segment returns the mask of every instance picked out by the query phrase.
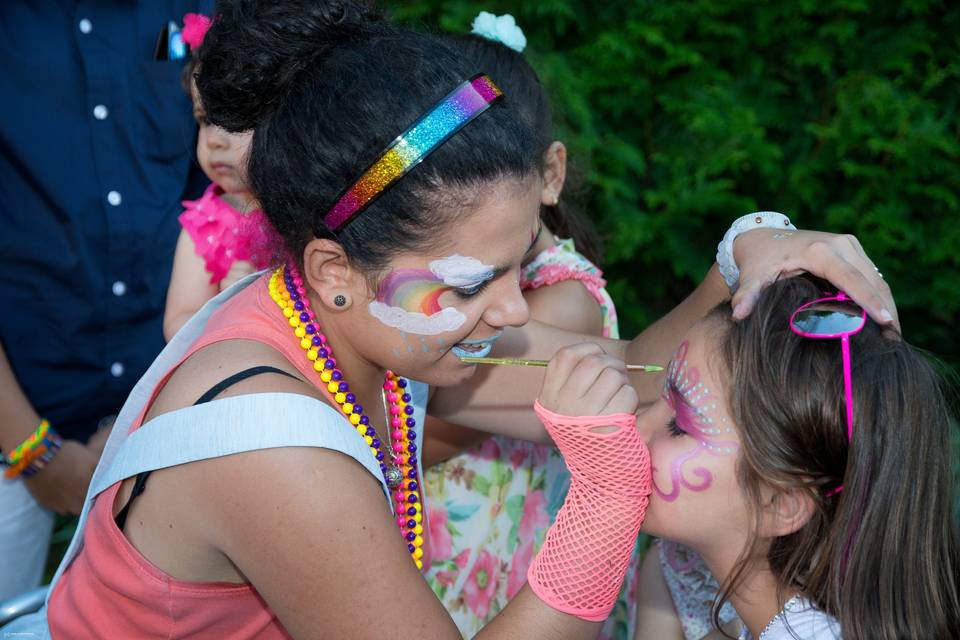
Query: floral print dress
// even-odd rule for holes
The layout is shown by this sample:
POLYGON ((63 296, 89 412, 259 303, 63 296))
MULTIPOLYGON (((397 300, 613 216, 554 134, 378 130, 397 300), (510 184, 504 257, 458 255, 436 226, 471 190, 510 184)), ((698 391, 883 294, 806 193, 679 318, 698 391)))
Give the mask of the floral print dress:
MULTIPOLYGON (((427 470, 425 476, 428 534, 426 579, 452 616, 464 637, 473 637, 525 585, 527 570, 565 498, 571 476, 556 448, 495 435, 478 446, 427 470)), ((604 336, 618 338, 616 313, 599 269, 577 252, 572 240, 563 240, 541 253, 522 270, 521 287, 526 290, 574 279, 581 281, 601 307, 604 336)), ((635 552, 618 601, 599 638, 633 639, 636 600, 635 593, 639 553, 635 552)))

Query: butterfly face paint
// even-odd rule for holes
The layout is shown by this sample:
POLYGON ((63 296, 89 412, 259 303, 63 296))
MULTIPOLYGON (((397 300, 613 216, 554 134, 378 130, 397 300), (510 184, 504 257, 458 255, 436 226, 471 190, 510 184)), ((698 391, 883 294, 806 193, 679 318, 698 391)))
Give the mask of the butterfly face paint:
POLYGON ((700 373, 698 369, 689 365, 687 358, 689 343, 684 341, 669 366, 664 399, 675 413, 676 427, 683 431, 696 442, 696 446, 691 450, 677 456, 670 465, 670 487, 666 490, 659 486, 654 477, 654 489, 661 499, 673 502, 679 495, 682 486, 692 491, 704 491, 713 484, 713 476, 705 467, 694 467, 688 471, 685 466, 701 455, 730 456, 738 450, 739 444, 723 434, 732 434, 732 429, 725 418, 717 419, 717 398, 700 380, 700 373))
POLYGON ((369 310, 372 315, 386 325, 404 332, 420 335, 433 335, 456 330, 464 324, 467 317, 454 307, 441 307, 440 299, 443 294, 454 289, 469 289, 479 287, 494 276, 494 269, 473 258, 456 255, 430 262, 430 269, 397 269, 390 273, 379 286, 375 300, 370 303, 369 310))

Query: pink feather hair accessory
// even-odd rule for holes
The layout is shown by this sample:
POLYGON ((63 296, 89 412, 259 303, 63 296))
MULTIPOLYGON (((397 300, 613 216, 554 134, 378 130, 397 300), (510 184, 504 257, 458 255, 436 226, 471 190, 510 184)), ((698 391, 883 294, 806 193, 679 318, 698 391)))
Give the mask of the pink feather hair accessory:
POLYGON ((192 13, 186 13, 183 19, 184 26, 181 32, 181 38, 194 52, 202 43, 206 33, 212 24, 211 18, 202 14, 192 13))

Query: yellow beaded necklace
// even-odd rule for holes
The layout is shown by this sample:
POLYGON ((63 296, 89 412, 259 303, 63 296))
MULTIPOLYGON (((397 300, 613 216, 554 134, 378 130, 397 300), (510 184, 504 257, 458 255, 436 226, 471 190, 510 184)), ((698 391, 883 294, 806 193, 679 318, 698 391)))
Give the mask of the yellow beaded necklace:
POLYGON ((378 435, 336 364, 332 351, 313 314, 303 281, 295 267, 288 265, 274 271, 269 281, 269 294, 285 316, 306 356, 319 376, 322 385, 333 397, 335 403, 364 440, 379 464, 395 505, 396 522, 418 569, 423 568, 423 517, 417 465, 416 424, 407 381, 388 370, 385 375, 383 394, 386 403, 391 439, 389 462, 378 435))

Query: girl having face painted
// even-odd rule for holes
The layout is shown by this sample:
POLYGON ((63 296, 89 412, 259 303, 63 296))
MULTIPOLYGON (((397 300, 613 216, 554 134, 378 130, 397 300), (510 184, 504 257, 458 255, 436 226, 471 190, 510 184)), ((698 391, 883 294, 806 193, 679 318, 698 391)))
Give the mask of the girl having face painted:
MULTIPOLYGON (((609 355, 583 354, 587 375, 572 376, 569 356, 552 378, 538 418, 529 408, 544 380, 542 371, 502 367, 477 374, 456 352, 485 350, 495 340, 494 354, 544 357, 583 336, 540 325, 513 331, 530 315, 518 283, 522 261, 539 236, 542 184, 532 132, 495 83, 441 39, 393 28, 356 3, 223 1, 200 49, 197 87, 209 121, 233 132, 253 130, 248 171, 250 185, 292 259, 266 274, 242 280, 209 303, 178 333, 135 389, 119 417, 95 476, 77 534, 53 584, 45 614, 54 634, 100 637, 376 637, 398 632, 429 638, 460 638, 460 633, 422 578, 426 522, 419 482, 426 383, 459 389, 430 394, 430 408, 460 424, 543 441, 552 436, 577 474, 555 527, 531 565, 527 584, 477 637, 593 638, 615 603, 646 503, 645 449, 632 426, 632 412, 657 386, 656 379, 627 380, 621 360, 657 362, 690 323, 730 295, 716 271, 669 318, 630 344, 597 338, 609 355), (390 314, 410 328, 448 308, 459 314, 432 334, 414 334, 383 321, 374 302, 412 315, 390 314), (443 282, 442 292, 394 296, 391 285, 412 271, 420 271, 427 290, 443 282), (583 429, 579 421, 558 412, 606 414, 616 437, 583 429), (488 265, 482 284, 450 265, 488 265)), ((761 228, 737 239, 735 256, 742 270, 741 295, 786 268, 828 271, 878 318, 893 301, 877 292, 872 267, 845 239, 802 231, 782 241, 761 228)))
MULTIPOLYGON (((733 606, 728 602, 715 603, 719 585, 702 558, 691 548, 672 540, 656 539, 644 558, 637 593, 639 599, 635 635, 637 639, 654 636, 689 640, 714 639, 737 635, 742 625, 733 606)), ((733 438, 734 430, 727 417, 719 411, 718 390, 704 382, 699 368, 691 366, 688 358, 689 342, 684 341, 668 367, 666 385, 662 399, 675 414, 670 427, 676 435, 686 435, 697 444, 671 461, 668 470, 654 486, 654 491, 660 500, 671 502, 677 501, 682 491, 702 492, 709 489, 714 481, 711 472, 701 464, 703 455, 728 457, 740 447, 733 438)))
POLYGON ((644 531, 688 545, 701 555, 722 586, 717 603, 730 602, 746 626, 741 637, 768 640, 804 639, 960 638, 960 547, 952 513, 949 417, 942 384, 926 359, 899 338, 888 337, 853 304, 829 302, 794 314, 830 286, 799 277, 770 285, 749 318, 734 324, 726 308, 716 311, 690 331, 672 360, 662 398, 640 418, 640 429, 648 435, 653 467, 653 492, 644 531), (845 360, 849 362, 851 403, 848 407, 844 377, 845 360), (843 357, 839 334, 849 331, 849 359, 843 357))

